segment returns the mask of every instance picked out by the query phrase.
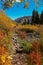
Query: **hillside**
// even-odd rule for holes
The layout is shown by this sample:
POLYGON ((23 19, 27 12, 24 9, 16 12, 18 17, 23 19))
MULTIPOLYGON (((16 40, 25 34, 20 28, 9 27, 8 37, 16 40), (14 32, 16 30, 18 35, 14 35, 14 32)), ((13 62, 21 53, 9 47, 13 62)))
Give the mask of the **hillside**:
MULTIPOLYGON (((0 12, 0 27, 7 28, 10 29, 13 28, 15 26, 18 28, 21 29, 21 28, 25 28, 25 29, 33 29, 36 30, 37 29, 37 26, 34 26, 34 25, 33 26, 32 25, 22 25, 18 23, 18 25, 16 25, 17 23, 16 20, 15 21, 12 20, 8 17, 3 12, 0 12)), ((21 19, 24 19, 25 17, 22 18, 21 19, 19 18, 21 20, 21 23, 24 22, 21 19)), ((31 17, 26 17, 26 19, 32 18, 31 17)), ((20 22, 20 21, 17 19, 20 22)))
POLYGON ((24 22, 29 23, 31 23, 32 16, 25 16, 23 17, 17 18, 15 21, 18 23, 23 24, 24 22))
POLYGON ((2 12, 0 12, 0 27, 3 26, 1 27, 11 28, 15 26, 17 24, 14 22, 9 18, 2 12))

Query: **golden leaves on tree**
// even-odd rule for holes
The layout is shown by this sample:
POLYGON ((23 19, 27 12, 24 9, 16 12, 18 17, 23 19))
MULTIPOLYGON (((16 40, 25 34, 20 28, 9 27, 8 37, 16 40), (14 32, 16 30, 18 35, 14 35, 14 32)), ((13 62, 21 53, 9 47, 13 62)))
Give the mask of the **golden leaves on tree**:
POLYGON ((24 8, 28 8, 29 4, 29 2, 26 2, 24 6, 24 8))

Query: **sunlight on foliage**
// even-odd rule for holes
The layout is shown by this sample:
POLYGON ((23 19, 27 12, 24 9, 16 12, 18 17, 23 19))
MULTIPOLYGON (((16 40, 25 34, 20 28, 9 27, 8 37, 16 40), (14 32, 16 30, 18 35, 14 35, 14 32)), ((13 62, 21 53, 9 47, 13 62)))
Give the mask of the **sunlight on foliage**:
POLYGON ((1 26, 0 31, 0 65, 11 65, 11 60, 12 58, 10 56, 12 47, 12 43, 10 38, 9 38, 8 34, 9 30, 6 34, 5 30, 6 31, 4 28, 3 30, 1 26))
POLYGON ((11 19, 6 16, 6 14, 4 14, 1 10, 0 12, 0 26, 3 26, 5 28, 6 27, 8 29, 12 29, 15 25, 16 27, 16 23, 14 23, 11 19))
MULTIPOLYGON (((21 3, 25 2, 24 3, 26 4, 22 5, 25 7, 23 8, 28 8, 29 4, 30 4, 32 3, 27 0, 10 0, 4 1, 6 0, 0 0, 3 2, 3 6, 4 6, 3 10, 7 9, 13 6, 15 4, 16 6, 18 2, 18 6, 20 4, 21 6, 21 3), (28 2, 27 3, 27 1, 28 1, 28 2)), ((34 3, 32 4, 35 4, 36 8, 40 7, 41 4, 38 4, 41 2, 38 0, 33 0, 34 3)))

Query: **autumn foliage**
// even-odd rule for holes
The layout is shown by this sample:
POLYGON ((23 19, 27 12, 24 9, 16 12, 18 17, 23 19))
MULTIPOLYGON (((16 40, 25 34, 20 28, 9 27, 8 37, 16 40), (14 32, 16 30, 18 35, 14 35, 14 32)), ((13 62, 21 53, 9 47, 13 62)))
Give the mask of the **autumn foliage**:
POLYGON ((0 30, 0 41, 2 39, 3 35, 3 34, 0 30))
POLYGON ((10 64, 11 62, 9 58, 10 54, 9 53, 10 49, 8 47, 12 46, 11 45, 10 41, 7 34, 5 33, 4 35, 3 30, 0 30, 0 65, 12 65, 10 64))
POLYGON ((34 49, 30 52, 29 56, 31 61, 31 64, 37 65, 41 65, 41 57, 42 57, 40 52, 39 51, 39 43, 35 42, 33 43, 33 47, 34 49))

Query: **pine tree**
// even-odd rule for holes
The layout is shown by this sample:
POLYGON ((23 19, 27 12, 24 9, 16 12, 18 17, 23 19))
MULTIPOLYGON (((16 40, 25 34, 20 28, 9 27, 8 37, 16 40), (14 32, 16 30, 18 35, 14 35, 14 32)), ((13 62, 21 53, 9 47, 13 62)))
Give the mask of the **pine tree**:
POLYGON ((40 16, 40 24, 43 24, 43 10, 40 16))
POLYGON ((35 24, 40 24, 39 19, 39 15, 37 11, 33 10, 32 18, 32 22, 30 23, 35 24))
POLYGON ((36 10, 35 17, 35 24, 40 24, 39 19, 39 15, 37 11, 36 10))
POLYGON ((35 10, 33 10, 32 17, 31 25, 32 24, 34 24, 34 19, 35 21, 34 17, 35 19, 34 14, 35 16, 35 10))

